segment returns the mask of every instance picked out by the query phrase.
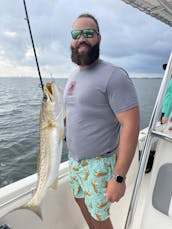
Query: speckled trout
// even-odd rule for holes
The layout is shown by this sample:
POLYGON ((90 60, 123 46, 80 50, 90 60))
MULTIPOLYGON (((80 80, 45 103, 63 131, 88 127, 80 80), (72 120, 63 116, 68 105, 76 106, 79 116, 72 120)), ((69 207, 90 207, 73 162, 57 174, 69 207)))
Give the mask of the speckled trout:
POLYGON ((37 183, 36 190, 31 200, 25 205, 22 207, 34 211, 42 220, 41 208, 41 204, 46 193, 49 188, 55 189, 56 190, 57 188, 58 172, 61 159, 64 131, 64 110, 62 94, 62 89, 55 84, 55 82, 51 82, 46 84, 44 88, 44 95, 42 101, 40 115, 40 151, 38 157, 38 163, 37 168, 38 178, 37 183))

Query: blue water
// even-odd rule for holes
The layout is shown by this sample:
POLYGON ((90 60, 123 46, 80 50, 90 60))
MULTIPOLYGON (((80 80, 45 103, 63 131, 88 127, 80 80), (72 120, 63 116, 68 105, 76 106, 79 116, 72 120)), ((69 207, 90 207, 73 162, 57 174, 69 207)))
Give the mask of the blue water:
MULTIPOLYGON (((21 78, 0 78, 0 150, 0 187, 4 186, 27 176, 35 173, 36 171, 37 156, 39 151, 39 115, 42 96, 42 92, 39 84, 39 80, 35 78, 21 78)), ((149 121, 160 84, 161 79, 145 79, 133 79, 137 92, 139 100, 141 112, 141 128, 147 127, 149 121)), ((67 157, 67 149, 66 144, 64 141, 62 157, 62 161, 65 161, 67 157)), ((67 79, 55 79, 56 82, 64 88, 67 79)), ((45 78, 43 82, 47 81, 45 78)))

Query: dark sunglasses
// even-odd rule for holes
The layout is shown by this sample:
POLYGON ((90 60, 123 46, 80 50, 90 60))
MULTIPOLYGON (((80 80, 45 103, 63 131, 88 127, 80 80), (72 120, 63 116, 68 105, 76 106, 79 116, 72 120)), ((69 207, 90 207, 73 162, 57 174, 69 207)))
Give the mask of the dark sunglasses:
POLYGON ((73 39, 79 39, 81 35, 81 33, 84 37, 85 38, 93 38, 95 33, 98 35, 100 33, 94 29, 84 29, 82 30, 72 30, 71 33, 73 39))

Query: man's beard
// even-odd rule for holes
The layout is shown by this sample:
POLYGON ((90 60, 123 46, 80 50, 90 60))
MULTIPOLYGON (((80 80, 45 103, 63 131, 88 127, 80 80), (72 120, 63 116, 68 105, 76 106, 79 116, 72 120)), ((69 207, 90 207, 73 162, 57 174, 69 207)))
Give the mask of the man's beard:
POLYGON ((71 56, 72 62, 76 63, 78 65, 83 65, 83 66, 92 64, 96 60, 98 59, 99 55, 99 42, 95 45, 93 47, 89 44, 85 42, 81 42, 75 49, 72 45, 71 48, 71 56), (83 44, 88 46, 88 51, 84 53, 79 53, 78 51, 78 47, 83 44))

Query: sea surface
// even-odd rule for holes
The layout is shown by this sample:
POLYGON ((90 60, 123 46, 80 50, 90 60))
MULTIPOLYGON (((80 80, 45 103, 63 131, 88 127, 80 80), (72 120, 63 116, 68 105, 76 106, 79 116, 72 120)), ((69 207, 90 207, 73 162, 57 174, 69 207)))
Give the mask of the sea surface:
MULTIPOLYGON (((9 78, 0 78, 0 187, 1 187, 30 175, 36 173, 37 156, 39 151, 39 120, 40 106, 42 98, 42 91, 39 83, 39 79, 35 78, 24 78, 20 77, 16 78, 9 78)), ((140 105, 141 113, 141 128, 148 126, 149 122, 161 81, 161 78, 132 78, 133 82, 136 88, 140 105)), ((62 162, 67 160, 67 149, 66 144, 64 141, 62 157, 62 162)), ((67 79, 58 78, 54 80, 64 88, 67 79)), ((44 83, 51 80, 49 79, 44 79, 44 83)))

